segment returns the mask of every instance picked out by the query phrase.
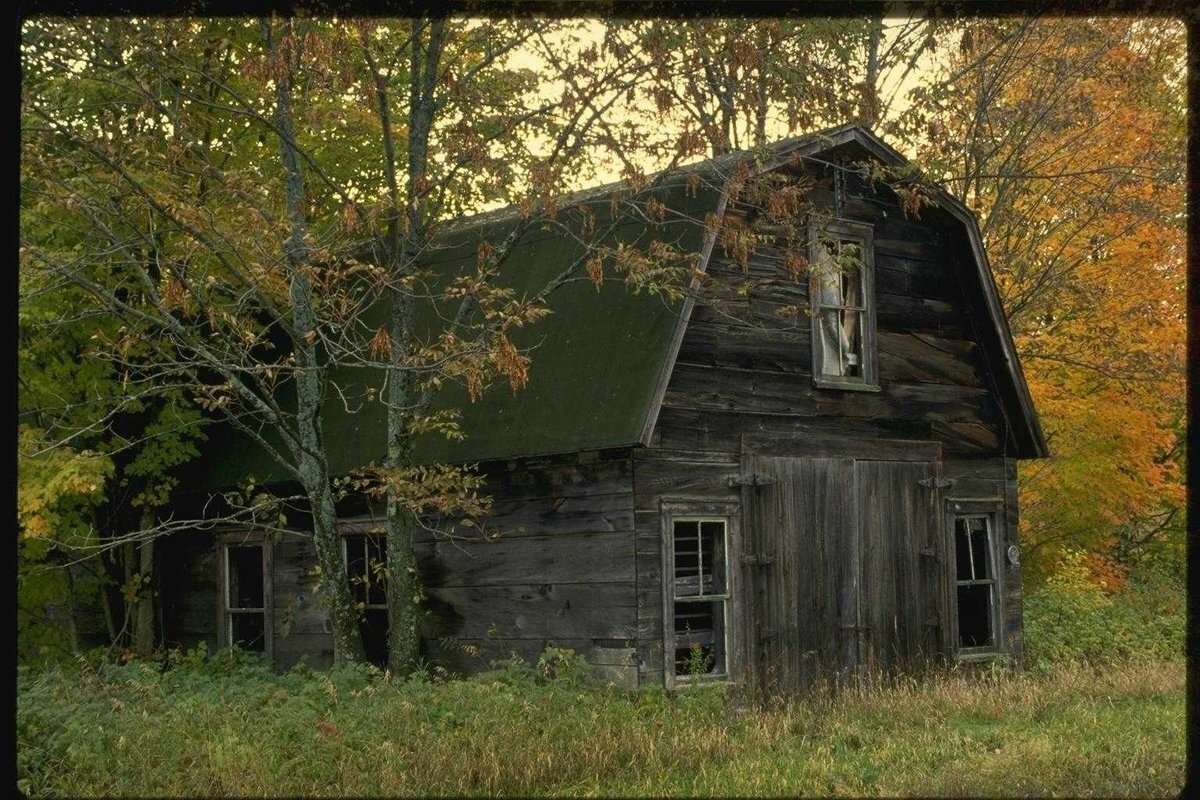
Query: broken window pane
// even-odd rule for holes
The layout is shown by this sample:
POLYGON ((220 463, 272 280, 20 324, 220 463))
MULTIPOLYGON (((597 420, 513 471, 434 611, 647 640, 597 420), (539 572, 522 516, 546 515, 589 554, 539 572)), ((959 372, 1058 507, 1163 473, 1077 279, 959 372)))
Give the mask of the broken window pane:
POLYGON ((832 377, 865 379, 864 327, 865 323, 865 265, 861 244, 853 240, 823 239, 817 244, 813 280, 811 286, 815 313, 818 321, 816 346, 818 351, 817 365, 821 375, 832 377))
POLYGON ((676 676, 725 674, 727 668, 725 619, 728 584, 728 570, 726 546, 726 524, 724 520, 678 520, 673 523, 674 567, 674 610, 675 672, 676 676))
POLYGON ((358 627, 367 661, 382 668, 386 666, 388 649, 388 618, 386 602, 386 540, 384 536, 352 535, 345 538, 347 573, 359 618, 358 627))
POLYGON ((725 670, 725 642, 724 619, 725 603, 720 601, 677 602, 675 612, 675 665, 676 675, 700 675, 723 674, 725 670))
POLYGON ((228 590, 228 608, 260 609, 264 607, 264 596, 263 554, 261 546, 229 546, 227 550, 228 590))
POLYGON ((957 614, 959 646, 965 648, 994 646, 996 642, 995 631, 995 617, 998 606, 997 585, 992 573, 992 554, 991 517, 986 515, 961 515, 954 518, 957 614))
POLYGON ((263 613, 230 613, 230 637, 231 643, 247 651, 263 652, 265 648, 265 622, 263 613))
POLYGON ((977 647, 992 645, 992 612, 990 603, 992 586, 988 584, 975 584, 973 585, 960 585, 957 590, 958 602, 959 641, 961 647, 977 647))
POLYGON ((987 579, 991 577, 988 536, 986 519, 979 518, 969 520, 973 574, 975 579, 987 579))

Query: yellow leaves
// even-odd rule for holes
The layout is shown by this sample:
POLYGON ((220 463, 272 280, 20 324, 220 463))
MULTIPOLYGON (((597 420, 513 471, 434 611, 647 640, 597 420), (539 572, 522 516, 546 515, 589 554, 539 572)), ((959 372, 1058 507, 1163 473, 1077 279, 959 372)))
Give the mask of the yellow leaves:
POLYGON ((416 515, 435 513, 445 516, 463 517, 458 524, 470 528, 478 528, 475 518, 486 516, 491 511, 491 498, 480 493, 484 480, 474 465, 405 465, 396 467, 373 467, 356 473, 356 484, 367 494, 380 497, 390 492, 401 505, 416 515))
POLYGON ((90 528, 90 510, 103 500, 103 490, 114 472, 114 465, 109 457, 86 450, 77 451, 65 446, 48 449, 40 431, 29 425, 18 425, 18 439, 17 522, 20 535, 31 538, 66 538, 90 528))

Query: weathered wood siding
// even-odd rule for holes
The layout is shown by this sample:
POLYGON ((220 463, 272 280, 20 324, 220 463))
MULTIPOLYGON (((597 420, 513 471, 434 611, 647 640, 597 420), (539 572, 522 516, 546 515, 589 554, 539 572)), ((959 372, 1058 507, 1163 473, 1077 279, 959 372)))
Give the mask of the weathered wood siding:
MULTIPOLYGON (((422 625, 424 655, 432 662, 457 672, 474 672, 513 654, 532 662, 548 646, 573 648, 608 678, 630 687, 636 685, 637 598, 631 453, 624 450, 486 463, 481 468, 487 478, 484 491, 493 497, 493 512, 477 527, 445 528, 441 535, 422 529, 414 543, 428 610, 422 625)), ((321 605, 313 569, 317 561, 310 535, 290 534, 273 544, 274 659, 284 669, 304 657, 315 667, 329 666, 333 658, 327 611, 321 605)), ((206 639, 214 647, 219 616, 215 540, 199 533, 175 557, 179 579, 172 578, 167 614, 179 642, 206 639)), ((383 520, 364 516, 341 521, 342 533, 383 532, 383 520)))
POLYGON ((165 646, 190 648, 204 642, 212 653, 218 648, 219 607, 217 557, 215 538, 209 533, 178 533, 156 542, 156 567, 163 626, 162 630, 165 646))
MULTIPOLYGON (((780 315, 783 308, 809 308, 808 282, 784 279, 778 266, 783 249, 759 245, 744 271, 716 245, 707 270, 721 284, 748 287, 744 294, 732 292, 715 305, 697 304, 691 314, 648 449, 634 453, 634 491, 638 558, 639 679, 647 684, 663 681, 660 502, 691 497, 737 500, 739 493, 727 480, 737 475, 742 437, 749 434, 930 441, 940 445, 948 477, 957 481, 943 495, 1004 499, 1007 544, 1017 541, 1015 462, 1005 459, 1006 423, 979 342, 980 313, 972 309, 963 288, 971 277, 965 235, 927 210, 924 220, 907 219, 894 195, 851 180, 840 217, 873 225, 879 393, 814 388, 812 377, 811 321, 807 315, 780 315)), ((1008 565, 1005 577, 1006 646, 1015 657, 1021 653, 1020 568, 1008 565)), ((829 212, 833 199, 827 183, 819 183, 810 196, 815 205, 829 212)))

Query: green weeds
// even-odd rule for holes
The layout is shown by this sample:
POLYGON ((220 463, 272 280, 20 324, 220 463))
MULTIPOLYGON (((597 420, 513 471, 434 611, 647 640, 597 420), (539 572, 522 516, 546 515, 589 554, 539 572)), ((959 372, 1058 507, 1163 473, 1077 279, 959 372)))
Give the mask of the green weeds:
POLYGON ((19 788, 31 795, 59 796, 690 795, 933 795, 956 796, 1103 795, 1162 796, 1178 793, 1183 777, 1184 671, 1181 662, 1126 662, 1100 667, 1069 663, 1036 673, 953 673, 925 684, 909 681, 885 690, 811 697, 767 709, 755 709, 726 686, 704 686, 672 694, 654 688, 632 694, 588 679, 587 665, 566 650, 547 652, 537 665, 506 664, 487 674, 461 681, 391 680, 368 668, 274 673, 254 657, 228 653, 177 656, 172 665, 82 663, 38 672, 19 670, 17 719, 19 788))

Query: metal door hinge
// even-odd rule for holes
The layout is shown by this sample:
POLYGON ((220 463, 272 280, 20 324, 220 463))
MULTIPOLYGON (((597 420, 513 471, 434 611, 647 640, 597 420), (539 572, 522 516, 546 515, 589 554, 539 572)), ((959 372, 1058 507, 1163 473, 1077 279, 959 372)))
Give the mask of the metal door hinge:
POLYGON ((751 554, 747 553, 742 555, 741 558, 742 563, 753 565, 768 565, 774 562, 774 557, 766 554, 751 554))
POLYGON ((951 487, 954 483, 953 479, 933 478, 925 478, 917 481, 919 485, 928 488, 942 489, 951 487))
POLYGON ((776 483, 776 478, 766 475, 755 474, 751 475, 743 475, 731 476, 728 480, 729 487, 748 486, 760 487, 776 483))

